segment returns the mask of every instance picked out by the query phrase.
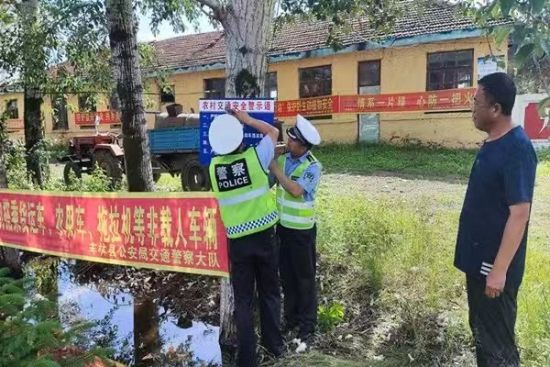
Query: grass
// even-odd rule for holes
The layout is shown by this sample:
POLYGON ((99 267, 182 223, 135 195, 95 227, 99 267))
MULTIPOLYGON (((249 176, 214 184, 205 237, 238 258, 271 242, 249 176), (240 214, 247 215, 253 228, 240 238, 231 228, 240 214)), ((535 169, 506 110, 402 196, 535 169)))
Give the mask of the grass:
MULTIPOLYGON (((319 231, 318 235, 320 303, 324 305, 335 303, 344 304, 345 313, 344 322, 320 336, 316 351, 300 355, 292 354, 287 358, 269 366, 330 366, 341 367, 366 366, 385 367, 411 365, 420 366, 473 366, 472 341, 468 327, 463 275, 453 267, 454 242, 465 185, 476 151, 453 150, 417 147, 397 147, 385 145, 339 146, 324 146, 315 153, 323 164, 325 174, 319 195, 319 231), (371 184, 371 175, 400 177, 410 179, 423 178, 416 185, 423 190, 399 190, 387 193, 375 188, 366 194, 357 188, 371 184), (453 187, 445 192, 445 186, 453 187)), ((550 151, 541 151, 531 225, 526 274, 518 301, 519 305, 517 328, 524 366, 540 367, 550 365, 550 215, 550 151)), ((180 191, 179 178, 163 175, 158 186, 161 191, 180 191)), ((402 180, 401 185, 410 186, 411 180, 402 180)), ((382 183, 392 177, 380 177, 382 183)))
POLYGON ((472 150, 455 150, 440 148, 433 148, 418 146, 404 146, 400 147, 384 144, 376 145, 327 145, 314 152, 318 159, 324 163, 324 169, 326 173, 372 174, 377 172, 441 179, 467 179, 476 152, 472 150))
MULTIPOLYGON (((280 365, 299 366, 347 366, 347 363, 382 367, 411 365, 422 366, 473 366, 472 340, 468 327, 463 275, 453 267, 454 245, 464 186, 462 190, 430 191, 431 181, 466 180, 476 152, 409 147, 398 148, 387 146, 327 146, 316 153, 328 174, 340 174, 328 185, 323 185, 319 197, 319 226, 318 247, 320 266, 321 303, 342 302, 346 310, 345 322, 321 337, 317 353, 291 357, 280 365), (361 176, 392 172, 402 177, 426 179, 427 193, 377 193, 361 194, 356 188, 370 183, 368 176, 362 183, 361 176), (341 358, 335 362, 325 355, 334 353, 341 358), (352 173, 356 176, 347 176, 342 173, 352 173)), ((517 331, 522 355, 522 365, 537 367, 550 365, 550 221, 550 151, 538 152, 540 162, 531 223, 526 275, 519 295, 517 331)))

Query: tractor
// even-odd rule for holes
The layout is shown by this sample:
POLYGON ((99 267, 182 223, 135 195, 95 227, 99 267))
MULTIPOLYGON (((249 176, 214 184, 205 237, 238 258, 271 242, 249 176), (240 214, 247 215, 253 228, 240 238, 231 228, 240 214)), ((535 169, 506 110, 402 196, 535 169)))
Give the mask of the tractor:
POLYGON ((60 160, 66 162, 64 169, 63 176, 66 184, 69 184, 71 179, 71 171, 78 179, 85 173, 91 173, 97 165, 112 180, 113 184, 117 184, 121 182, 124 171, 124 153, 120 134, 116 134, 111 132, 99 133, 93 136, 75 137, 70 140, 68 149, 69 153, 60 160))

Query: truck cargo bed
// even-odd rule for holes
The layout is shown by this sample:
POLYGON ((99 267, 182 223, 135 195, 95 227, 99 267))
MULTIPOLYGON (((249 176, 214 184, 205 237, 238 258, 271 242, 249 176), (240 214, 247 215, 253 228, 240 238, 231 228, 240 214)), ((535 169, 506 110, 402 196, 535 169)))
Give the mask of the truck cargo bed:
POLYGON ((198 152, 200 148, 200 133, 198 127, 179 127, 177 128, 165 128, 149 130, 148 133, 151 153, 155 154, 187 152, 198 152))

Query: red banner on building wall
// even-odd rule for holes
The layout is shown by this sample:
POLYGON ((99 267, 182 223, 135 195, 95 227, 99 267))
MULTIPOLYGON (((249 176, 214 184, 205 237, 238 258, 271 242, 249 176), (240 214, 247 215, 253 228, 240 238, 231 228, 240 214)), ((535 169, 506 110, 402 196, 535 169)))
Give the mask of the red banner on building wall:
POLYGON ((0 191, 0 244, 25 250, 65 257, 106 263, 209 275, 228 276, 228 258, 226 237, 216 201, 211 195, 197 193, 152 195, 148 194, 87 194, 43 193, 0 191))
POLYGON ((446 110, 459 110, 470 109, 475 89, 471 88, 459 89, 411 93, 385 94, 332 96, 286 101, 278 101, 276 105, 276 117, 286 117, 301 114, 305 116, 328 115, 335 113, 359 113, 398 112, 431 111, 446 110))
POLYGON ((293 116, 300 114, 305 116, 322 115, 329 115, 338 112, 338 104, 339 96, 326 96, 324 97, 320 97, 301 99, 297 100, 277 101, 276 104, 275 115, 278 117, 284 117, 293 116))
POLYGON ((76 112, 74 115, 74 120, 76 125, 94 125, 95 123, 96 115, 99 119, 99 124, 115 124, 120 123, 120 119, 118 113, 114 111, 98 111, 96 112, 76 112))
POLYGON ((475 89, 454 89, 428 92, 391 94, 369 95, 341 96, 339 103, 339 112, 344 113, 396 112, 425 111, 470 109, 475 91, 475 89))

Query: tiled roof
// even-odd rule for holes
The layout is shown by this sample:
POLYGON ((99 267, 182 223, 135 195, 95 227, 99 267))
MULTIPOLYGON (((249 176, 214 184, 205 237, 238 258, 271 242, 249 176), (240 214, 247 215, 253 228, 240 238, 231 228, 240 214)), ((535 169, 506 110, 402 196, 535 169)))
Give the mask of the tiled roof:
MULTIPOLYGON (((352 22, 352 31, 340 34, 338 38, 341 44, 345 46, 379 39, 399 39, 416 36, 479 28, 472 21, 463 14, 458 6, 439 3, 420 8, 409 7, 390 32, 382 33, 369 28, 366 19, 357 19, 352 22)), ((225 62, 225 43, 223 31, 211 32, 177 37, 160 41, 151 42, 157 52, 159 66, 163 68, 178 68, 193 67, 225 62)), ((276 32, 269 55, 280 55, 314 50, 327 47, 327 40, 329 32, 330 22, 326 21, 312 21, 284 25, 281 29, 276 32)), ((506 23, 502 21, 492 21, 489 25, 497 25, 506 23)))

